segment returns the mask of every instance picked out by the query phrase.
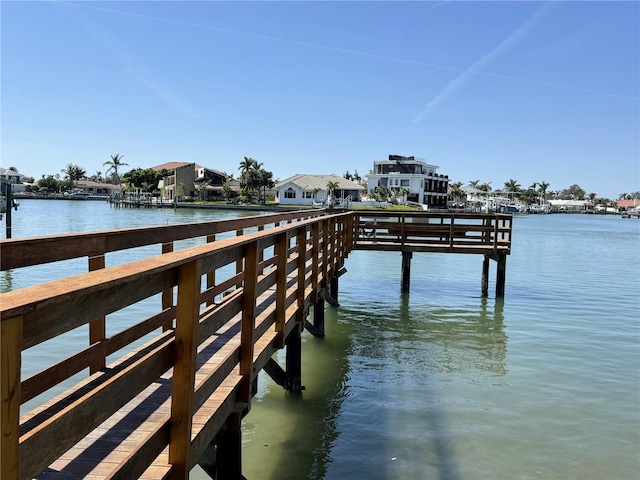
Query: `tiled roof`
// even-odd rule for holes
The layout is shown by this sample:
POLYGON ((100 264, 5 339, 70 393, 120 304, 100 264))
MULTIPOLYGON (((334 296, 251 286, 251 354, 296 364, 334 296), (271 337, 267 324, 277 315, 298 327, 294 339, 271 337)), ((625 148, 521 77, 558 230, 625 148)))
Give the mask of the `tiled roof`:
POLYGON ((276 184, 275 188, 280 188, 288 183, 292 183, 304 190, 312 190, 317 187, 320 190, 326 190, 328 182, 338 182, 338 189, 357 190, 364 190, 363 186, 334 174, 327 175, 298 174, 281 181, 276 184))

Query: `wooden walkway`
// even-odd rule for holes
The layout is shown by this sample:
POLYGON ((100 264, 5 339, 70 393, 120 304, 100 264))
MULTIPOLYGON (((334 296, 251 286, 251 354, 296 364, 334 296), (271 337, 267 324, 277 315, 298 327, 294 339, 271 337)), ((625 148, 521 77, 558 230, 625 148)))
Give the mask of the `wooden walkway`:
POLYGON ((287 364, 283 382, 289 390, 300 389, 300 335, 310 308, 322 315, 325 298, 330 301, 346 256, 354 249, 399 250, 405 255, 415 251, 443 251, 503 256, 510 251, 510 216, 475 216, 471 218, 425 215, 306 211, 214 222, 3 241, 0 250, 2 270, 86 256, 90 272, 4 294, 0 296, 1 388, 1 479, 56 478, 186 478, 196 463, 221 478, 240 478, 240 419, 248 410, 259 372, 269 366, 270 375, 274 371, 273 353, 286 346, 287 364), (59 361, 24 379, 22 372, 22 352, 66 334, 84 325, 89 325, 88 347, 75 352, 64 352, 59 361), (149 244, 161 244, 162 255, 105 269, 107 253, 149 244), (130 318, 127 308, 149 300, 158 306, 147 318, 130 318), (207 243, 173 252, 175 241, 201 236, 207 243), (113 314, 129 319, 121 330, 107 335, 106 325, 113 314), (41 405, 20 416, 21 404, 42 398, 41 405), (68 379, 88 369, 90 375, 75 384, 68 379))

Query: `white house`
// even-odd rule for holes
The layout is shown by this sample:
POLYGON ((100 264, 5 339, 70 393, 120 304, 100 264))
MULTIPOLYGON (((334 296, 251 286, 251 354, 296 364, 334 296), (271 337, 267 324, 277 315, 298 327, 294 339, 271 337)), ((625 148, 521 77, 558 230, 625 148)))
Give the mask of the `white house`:
POLYGON ((327 186, 328 182, 336 182, 338 186, 333 193, 334 199, 338 202, 358 202, 365 187, 337 175, 320 175, 298 174, 279 182, 275 186, 279 203, 283 205, 327 205, 328 198, 329 194, 327 186))
POLYGON ((409 190, 406 200, 425 205, 445 208, 447 204, 448 186, 448 175, 437 174, 439 166, 428 164, 422 159, 411 156, 389 155, 388 160, 374 161, 374 166, 367 176, 369 192, 373 192, 376 187, 380 187, 398 191, 405 188, 409 190))
POLYGON ((15 170, 7 169, 0 167, 0 177, 6 181, 12 184, 12 192, 17 193, 26 192, 26 184, 24 184, 25 175, 20 173, 15 170))

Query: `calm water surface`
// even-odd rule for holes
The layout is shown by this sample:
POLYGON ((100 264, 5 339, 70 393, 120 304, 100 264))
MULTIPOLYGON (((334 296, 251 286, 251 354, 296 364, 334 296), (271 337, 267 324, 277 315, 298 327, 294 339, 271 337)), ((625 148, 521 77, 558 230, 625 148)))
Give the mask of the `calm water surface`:
MULTIPOLYGON (((534 215, 514 219, 513 250, 508 260, 505 300, 493 299, 494 284, 490 282, 490 299, 480 298, 481 259, 471 255, 414 254, 410 294, 400 294, 400 253, 353 252, 345 263, 348 273, 340 278, 340 308, 326 307, 326 338, 318 339, 306 334, 303 339, 303 383, 307 389, 300 395, 288 394, 261 373, 258 395, 244 424, 243 470, 248 479, 544 479, 640 479, 640 222, 634 219, 583 215, 534 215)), ((102 203, 35 201, 23 201, 14 216, 13 237, 196 221, 239 215, 235 212, 188 210, 115 210, 102 203)), ((34 279, 17 270, 3 273, 0 288, 23 288, 34 279)), ((42 280, 84 271, 86 260, 42 272, 42 280)), ((206 478, 196 469, 191 478, 206 478)), ((495 279, 495 265, 492 261, 490 276, 495 279)))

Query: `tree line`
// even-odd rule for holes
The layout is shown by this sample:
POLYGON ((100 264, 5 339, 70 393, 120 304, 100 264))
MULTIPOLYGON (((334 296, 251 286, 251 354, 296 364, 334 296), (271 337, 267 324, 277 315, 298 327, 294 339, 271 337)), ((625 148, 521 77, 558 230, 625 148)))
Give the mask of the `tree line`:
MULTIPOLYGON (((129 165, 123 161, 123 155, 114 154, 102 165, 108 167, 104 174, 100 171, 88 177, 85 169, 78 165, 70 163, 60 173, 43 175, 37 182, 32 178, 26 178, 27 183, 35 183, 37 193, 61 193, 74 189, 80 180, 85 180, 114 185, 123 185, 125 190, 141 189, 151 193, 160 193, 158 186, 160 180, 174 173, 174 169, 164 169, 157 171, 150 168, 136 168, 123 173, 123 168, 129 165)), ((273 177, 273 172, 266 170, 261 163, 250 157, 244 157, 239 166, 240 174, 237 180, 240 187, 239 197, 240 201, 252 202, 256 200, 266 202, 266 191, 274 187, 276 182, 273 177)), ((225 199, 229 199, 235 195, 229 183, 235 181, 233 173, 224 173, 226 180, 222 188, 222 193, 225 199)), ((202 199, 206 198, 206 189, 211 184, 211 180, 204 180, 194 187, 199 191, 202 199)), ((15 171, 16 167, 10 167, 15 171)))
MULTIPOLYGON (((481 183, 480 180, 471 180, 468 184, 472 187, 484 192, 488 194, 508 196, 528 204, 540 203, 544 203, 549 199, 576 200, 590 200, 592 204, 605 206, 618 200, 631 199, 640 199, 640 191, 629 193, 621 193, 617 199, 600 197, 595 193, 588 193, 582 188, 576 184, 561 190, 549 190, 550 184, 544 181, 536 182, 525 188, 515 179, 510 179, 504 183, 503 189, 493 190, 491 186, 491 182, 485 182, 481 183)), ((462 182, 455 182, 450 184, 450 196, 454 198, 461 198, 466 195, 462 188, 462 182)))

